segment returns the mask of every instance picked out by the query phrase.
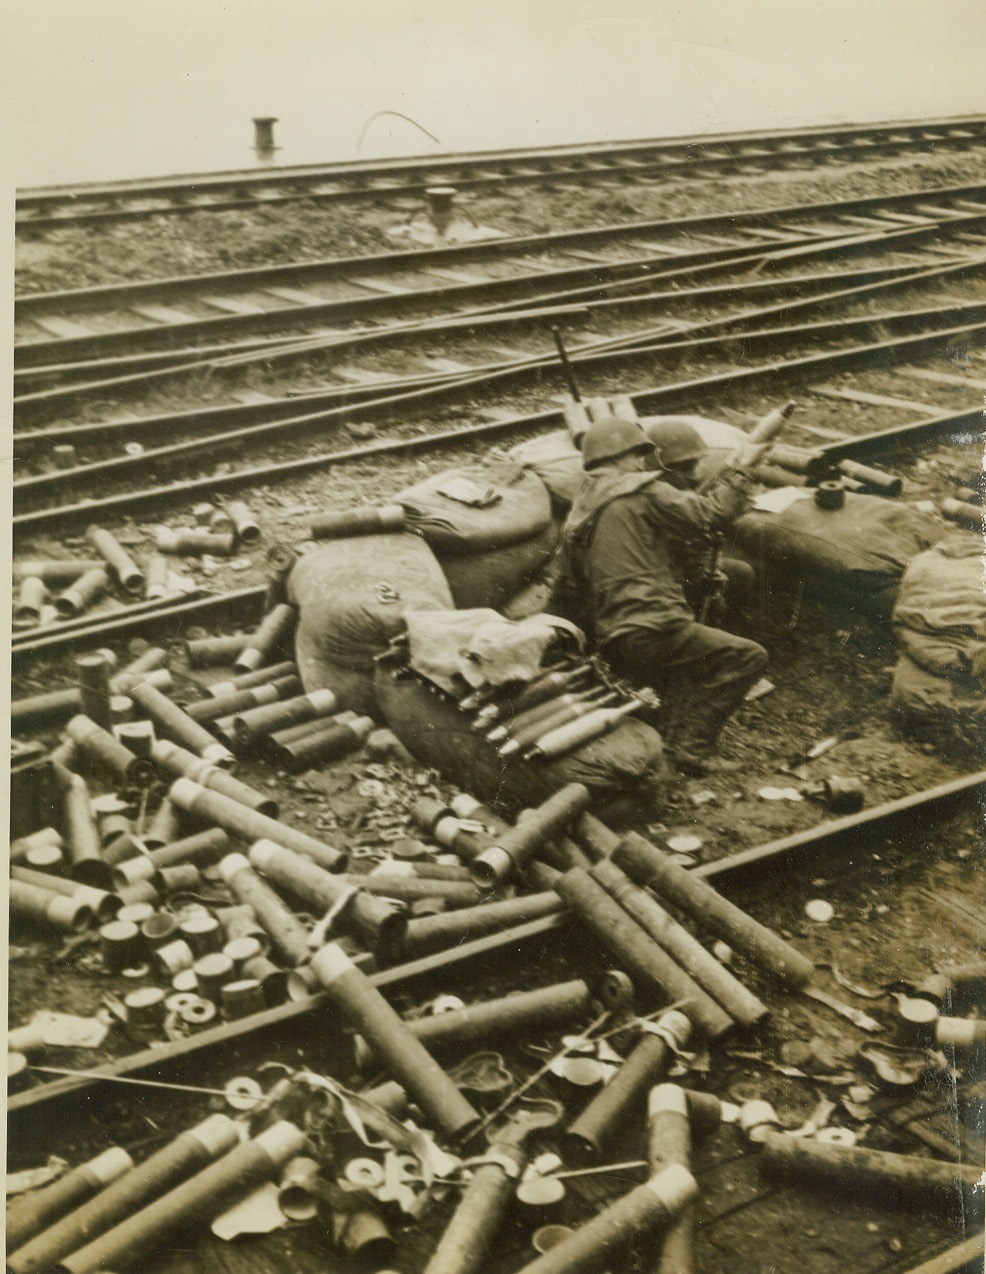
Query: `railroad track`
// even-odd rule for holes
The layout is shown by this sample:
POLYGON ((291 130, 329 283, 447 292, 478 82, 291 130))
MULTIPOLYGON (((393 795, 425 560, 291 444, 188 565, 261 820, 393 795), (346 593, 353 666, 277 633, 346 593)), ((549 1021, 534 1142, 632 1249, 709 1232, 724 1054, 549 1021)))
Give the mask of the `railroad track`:
POLYGON ((214 352, 217 344, 274 332, 330 339, 340 331, 326 323, 378 322, 467 312, 497 304, 524 308, 561 294, 598 290, 602 284, 645 282, 666 273, 690 267, 708 268, 787 250, 796 251, 837 239, 879 239, 929 254, 944 229, 965 248, 978 245, 986 216, 986 184, 972 184, 881 196, 571 230, 436 249, 422 249, 64 291, 24 294, 16 300, 14 361, 17 411, 37 412, 51 406, 44 389, 36 389, 38 370, 88 385, 121 369, 109 359, 180 349, 201 342, 214 352), (23 394, 23 373, 36 373, 23 394), (99 367, 79 366, 79 360, 98 360, 99 367))
POLYGON ((506 186, 576 182, 582 191, 589 182, 664 182, 705 175, 759 172, 795 164, 822 164, 936 148, 969 148, 986 140, 986 117, 972 116, 928 121, 887 122, 632 141, 599 145, 574 145, 544 148, 179 176, 160 179, 26 189, 17 194, 16 228, 35 234, 68 225, 94 226, 156 216, 275 207, 302 200, 317 202, 393 201, 420 195, 431 186, 451 184, 462 190, 495 190, 506 186))

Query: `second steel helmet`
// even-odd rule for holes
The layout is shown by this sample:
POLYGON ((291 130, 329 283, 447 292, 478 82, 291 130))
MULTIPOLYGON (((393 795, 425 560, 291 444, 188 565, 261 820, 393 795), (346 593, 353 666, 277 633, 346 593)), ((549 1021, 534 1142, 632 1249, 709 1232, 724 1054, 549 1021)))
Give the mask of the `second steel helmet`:
POLYGON ((607 461, 632 453, 652 453, 653 446, 638 423, 615 416, 607 416, 594 421, 583 436, 582 443, 583 468, 588 471, 607 461))
POLYGON ((706 455, 707 447, 693 426, 683 419, 675 417, 669 417, 651 422, 647 426, 646 435, 656 450, 660 467, 666 469, 678 468, 697 461, 706 455))

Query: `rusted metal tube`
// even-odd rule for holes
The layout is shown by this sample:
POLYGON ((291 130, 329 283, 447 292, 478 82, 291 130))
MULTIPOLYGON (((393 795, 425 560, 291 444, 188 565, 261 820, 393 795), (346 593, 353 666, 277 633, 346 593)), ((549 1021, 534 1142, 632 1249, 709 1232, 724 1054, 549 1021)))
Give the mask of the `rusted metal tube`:
POLYGON ((380 993, 337 944, 328 944, 315 955, 311 967, 321 985, 380 1056, 437 1128, 453 1139, 464 1138, 480 1123, 478 1114, 380 993))
POLYGON ((207 866, 219 861, 228 851, 230 842, 226 833, 218 827, 180 840, 176 840, 150 852, 150 858, 157 870, 185 863, 191 863, 197 866, 207 866))
POLYGON ((54 597, 54 606, 61 617, 71 617, 81 613, 109 587, 109 575, 104 567, 98 566, 82 575, 71 585, 54 597))
POLYGON ((20 581, 30 578, 38 578, 48 586, 72 583, 90 571, 104 568, 103 559, 43 559, 19 560, 15 558, 12 564, 13 579, 20 581))
POLYGON ((72 934, 82 932, 90 926, 93 920, 92 908, 75 898, 44 889, 13 877, 9 883, 9 905, 12 916, 24 918, 41 923, 61 933, 72 934))
POLYGON ((578 868, 565 873, 555 884, 556 890, 569 907, 574 910, 631 972, 665 997, 681 1004, 696 1028, 711 1039, 716 1039, 733 1027, 732 1019, 607 893, 584 869, 578 868))
POLYGON ((542 845, 560 832, 588 807, 590 799, 589 789, 580 783, 571 783, 560 789, 499 838, 472 861, 470 869, 473 880, 479 888, 491 888, 523 868, 529 860, 535 856, 542 845))
POLYGON ((155 742, 151 750, 152 761, 165 773, 178 777, 186 777, 206 788, 217 792, 260 814, 273 818, 278 815, 278 803, 272 795, 259 792, 223 770, 174 743, 162 740, 155 742))
MULTIPOLYGON (((650 1171, 655 1174, 668 1165, 676 1164, 690 1171, 692 1141, 688 1099, 684 1090, 674 1084, 663 1083, 651 1089, 648 1101, 648 1132, 647 1155, 650 1171)), ((694 1267, 693 1254, 694 1221, 691 1209, 686 1207, 677 1222, 668 1229, 658 1257, 649 1264, 653 1274, 692 1274, 694 1267)))
POLYGON ((223 858, 219 865, 220 874, 233 895, 240 903, 249 904, 275 947, 291 965, 306 964, 311 954, 308 939, 308 931, 274 889, 254 871, 248 859, 243 854, 233 853, 223 858))
POLYGON ((637 833, 630 833, 613 852, 613 861, 632 878, 692 917, 707 930, 779 978, 787 986, 797 990, 811 979, 814 965, 809 960, 783 939, 728 901, 707 883, 689 873, 637 833))
POLYGON ((130 693, 135 701, 163 732, 170 736, 177 742, 189 748, 207 761, 229 769, 235 759, 228 749, 220 743, 202 726, 193 720, 177 705, 159 690, 146 682, 133 686, 130 693))
POLYGON ((83 713, 104 730, 112 730, 113 718, 110 704, 111 696, 111 664, 100 652, 78 656, 75 661, 77 675, 81 709, 83 713))
POLYGON ((659 1019, 655 1033, 645 1034, 614 1075, 564 1133, 564 1145, 573 1157, 582 1162, 596 1161, 617 1136, 632 1115, 640 1115, 646 1093, 652 1085, 667 1075, 676 1055, 688 1042, 691 1032, 691 1023, 686 1015, 675 1010, 670 1010, 659 1019))
POLYGON ((85 532, 85 538, 89 544, 107 564, 126 592, 135 593, 142 591, 144 584, 144 574, 110 531, 91 523, 85 532))
POLYGON ((185 656, 190 666, 196 668, 232 664, 234 660, 244 648, 249 638, 245 633, 239 635, 212 637, 188 640, 184 644, 185 656))
POLYGON ((46 892, 59 894, 90 910, 94 919, 100 924, 113 918, 121 908, 122 902, 118 895, 108 891, 24 866, 16 865, 10 869, 11 879, 32 885, 46 892))
POLYGON ((12 613, 12 621, 15 628, 31 627, 40 623, 42 611, 48 596, 48 590, 43 580, 36 576, 28 576, 22 581, 12 613))
POLYGON ((155 778, 155 769, 151 761, 135 755, 110 733, 84 714, 78 714, 69 720, 65 727, 65 733, 76 745, 82 754, 96 761, 119 781, 137 787, 145 788, 150 786, 155 778))
POLYGON ((308 857, 330 872, 343 872, 347 863, 346 855, 301 831, 247 807, 217 791, 209 790, 189 779, 179 777, 168 792, 169 799, 194 817, 209 821, 242 840, 252 843, 257 840, 268 839, 308 857))
POLYGON ((642 1239, 670 1225, 697 1196, 699 1187, 690 1172, 679 1165, 670 1165, 607 1207, 588 1222, 522 1269, 518 1274, 585 1274, 610 1266, 614 1269, 621 1248, 632 1239, 642 1239))
POLYGON ((294 774, 301 773, 314 767, 358 751, 375 728, 375 722, 367 715, 348 722, 334 721, 326 723, 324 728, 306 734, 302 737, 290 741, 268 739, 271 760, 294 774))
POLYGON ((8 1251, 15 1254, 37 1235, 76 1209, 132 1169, 133 1161, 128 1153, 120 1147, 112 1147, 102 1152, 93 1159, 72 1169, 47 1186, 14 1199, 9 1204, 6 1211, 5 1238, 8 1251))
POLYGON ((234 661, 234 668, 239 672, 251 672, 268 663, 271 655, 289 639, 296 621, 297 612, 293 604, 283 603, 274 607, 264 618, 257 630, 249 637, 234 661))
POLYGON ((284 701, 277 701, 242 711, 234 716, 234 732, 244 746, 254 746, 260 738, 277 730, 320 718, 331 716, 338 708, 337 696, 330 690, 318 690, 284 701))
POLYGON ((391 953, 401 947, 408 923, 404 910, 386 900, 369 894, 344 882, 315 864, 312 860, 283 847, 270 840, 259 840, 250 847, 249 862, 262 874, 300 898, 328 912, 338 911, 340 926, 350 931, 371 950, 391 953))
POLYGON ((410 920, 401 947, 401 958, 414 959, 512 926, 559 912, 564 909, 564 903, 552 889, 544 892, 410 920))
POLYGON ((973 530, 981 530, 983 526, 984 514, 982 507, 951 498, 944 498, 940 506, 942 515, 948 520, 973 530))
POLYGON ((227 1116, 218 1114, 180 1135, 139 1165, 120 1175, 95 1196, 7 1257, 7 1268, 11 1274, 38 1274, 49 1269, 61 1257, 77 1250, 85 1243, 104 1233, 156 1198, 239 1144, 238 1125, 227 1116))
POLYGON ((624 909, 697 983, 715 999, 738 1024, 748 1028, 763 1020, 769 1013, 768 1007, 750 991, 682 926, 676 922, 651 894, 636 884, 612 861, 604 860, 591 868, 591 874, 624 909))
MULTIPOLYGON (((588 1018, 591 998, 589 987, 583 980, 578 979, 473 1004, 466 1007, 408 1021, 407 1027, 429 1051, 469 1044, 484 1044, 497 1039, 523 1036, 527 1033, 554 1029, 588 1018)), ((355 1063, 363 1070, 378 1063, 377 1058, 365 1040, 358 1036, 354 1040, 355 1063)))
POLYGON ((757 1140, 761 1147, 761 1164, 766 1172, 783 1175, 787 1181, 828 1186, 867 1196, 876 1192, 912 1207, 940 1208, 946 1202, 956 1204, 956 1195, 961 1194, 967 1208, 974 1214, 982 1214, 984 1193, 977 1186, 982 1172, 974 1163, 962 1164, 853 1146, 845 1146, 792 1136, 776 1129, 758 1129, 757 1140))
POLYGON ((320 515, 312 520, 309 533, 313 539, 341 538, 403 531, 406 527, 406 516, 404 508, 400 505, 361 506, 346 510, 320 515))
POLYGON ((423 898, 442 898, 449 908, 474 907, 482 901, 482 892, 472 882, 449 881, 424 878, 412 875, 395 875, 371 874, 366 876, 348 875, 343 878, 348 883, 358 885, 370 893, 410 903, 423 898))
POLYGON ((228 714, 233 714, 296 696, 301 690, 301 683, 296 675, 291 674, 257 685, 248 687, 220 696, 213 696, 185 705, 185 710, 192 719, 203 723, 228 714))
POLYGON ((84 1247, 61 1259, 58 1269, 69 1274, 94 1274, 98 1271, 129 1268, 161 1249, 171 1238, 212 1220, 237 1199, 242 1199, 265 1182, 276 1178, 286 1162, 309 1149, 304 1134, 290 1122, 282 1121, 271 1126, 252 1140, 240 1143, 217 1160, 121 1222, 84 1247))

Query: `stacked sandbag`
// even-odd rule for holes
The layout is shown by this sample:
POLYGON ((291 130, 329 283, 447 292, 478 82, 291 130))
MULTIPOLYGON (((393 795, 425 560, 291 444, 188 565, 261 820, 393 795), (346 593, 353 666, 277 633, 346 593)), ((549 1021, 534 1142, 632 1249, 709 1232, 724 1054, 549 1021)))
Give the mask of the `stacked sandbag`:
POLYGON ((336 693, 340 706, 378 716, 373 686, 374 659, 404 627, 403 616, 406 610, 448 610, 455 606, 441 567, 429 546, 417 534, 395 533, 336 539, 321 543, 298 561, 288 580, 288 597, 299 609, 296 643, 296 662, 305 690, 330 689, 336 693))
POLYGON ((432 549, 443 570, 456 607, 464 609, 487 607, 499 610, 539 574, 552 555, 558 531, 552 519, 551 499, 545 485, 538 476, 509 461, 482 467, 464 467, 437 474, 399 493, 394 499, 404 510, 408 527, 422 537, 432 549))
POLYGON ((797 500, 781 512, 750 511, 735 523, 733 553, 737 548, 765 579, 767 587, 804 586, 807 592, 834 602, 842 608, 876 618, 890 618, 903 571, 916 556, 930 547, 941 535, 941 525, 936 518, 907 503, 862 494, 846 493, 841 508, 821 508, 811 496, 797 500))
POLYGON ((986 732, 986 591, 983 578, 982 544, 976 535, 956 534, 916 557, 904 573, 893 615, 893 630, 901 651, 894 675, 893 701, 910 725, 980 744, 986 732))
POLYGON ((662 741, 657 731, 643 721, 627 717, 610 732, 550 762, 526 760, 518 753, 505 759, 483 735, 471 728, 471 718, 461 711, 453 699, 437 693, 423 681, 384 664, 378 667, 375 685, 377 699, 389 728, 422 764, 439 770, 445 778, 490 804, 512 813, 540 802, 569 782, 583 783, 592 792, 592 810, 613 821, 647 818, 655 812, 651 803, 660 795, 663 767, 662 741))

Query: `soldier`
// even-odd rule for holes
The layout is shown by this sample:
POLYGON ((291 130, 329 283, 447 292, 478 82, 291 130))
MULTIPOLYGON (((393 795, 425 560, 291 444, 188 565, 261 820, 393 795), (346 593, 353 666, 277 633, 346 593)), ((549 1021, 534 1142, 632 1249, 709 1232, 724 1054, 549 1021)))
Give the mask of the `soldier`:
POLYGON ((663 724, 674 763, 685 773, 702 774, 734 768, 714 755, 723 725, 767 667, 767 652, 754 641, 697 622, 684 590, 689 546, 728 524, 746 508, 750 480, 741 466, 722 473, 705 495, 696 493, 695 467, 705 450, 695 431, 685 424, 657 450, 658 471, 648 470, 656 450, 637 423, 612 416, 594 421, 581 442, 586 478, 575 499, 562 532, 558 575, 550 608, 580 625, 617 674, 635 684, 652 685, 666 702, 663 724))

